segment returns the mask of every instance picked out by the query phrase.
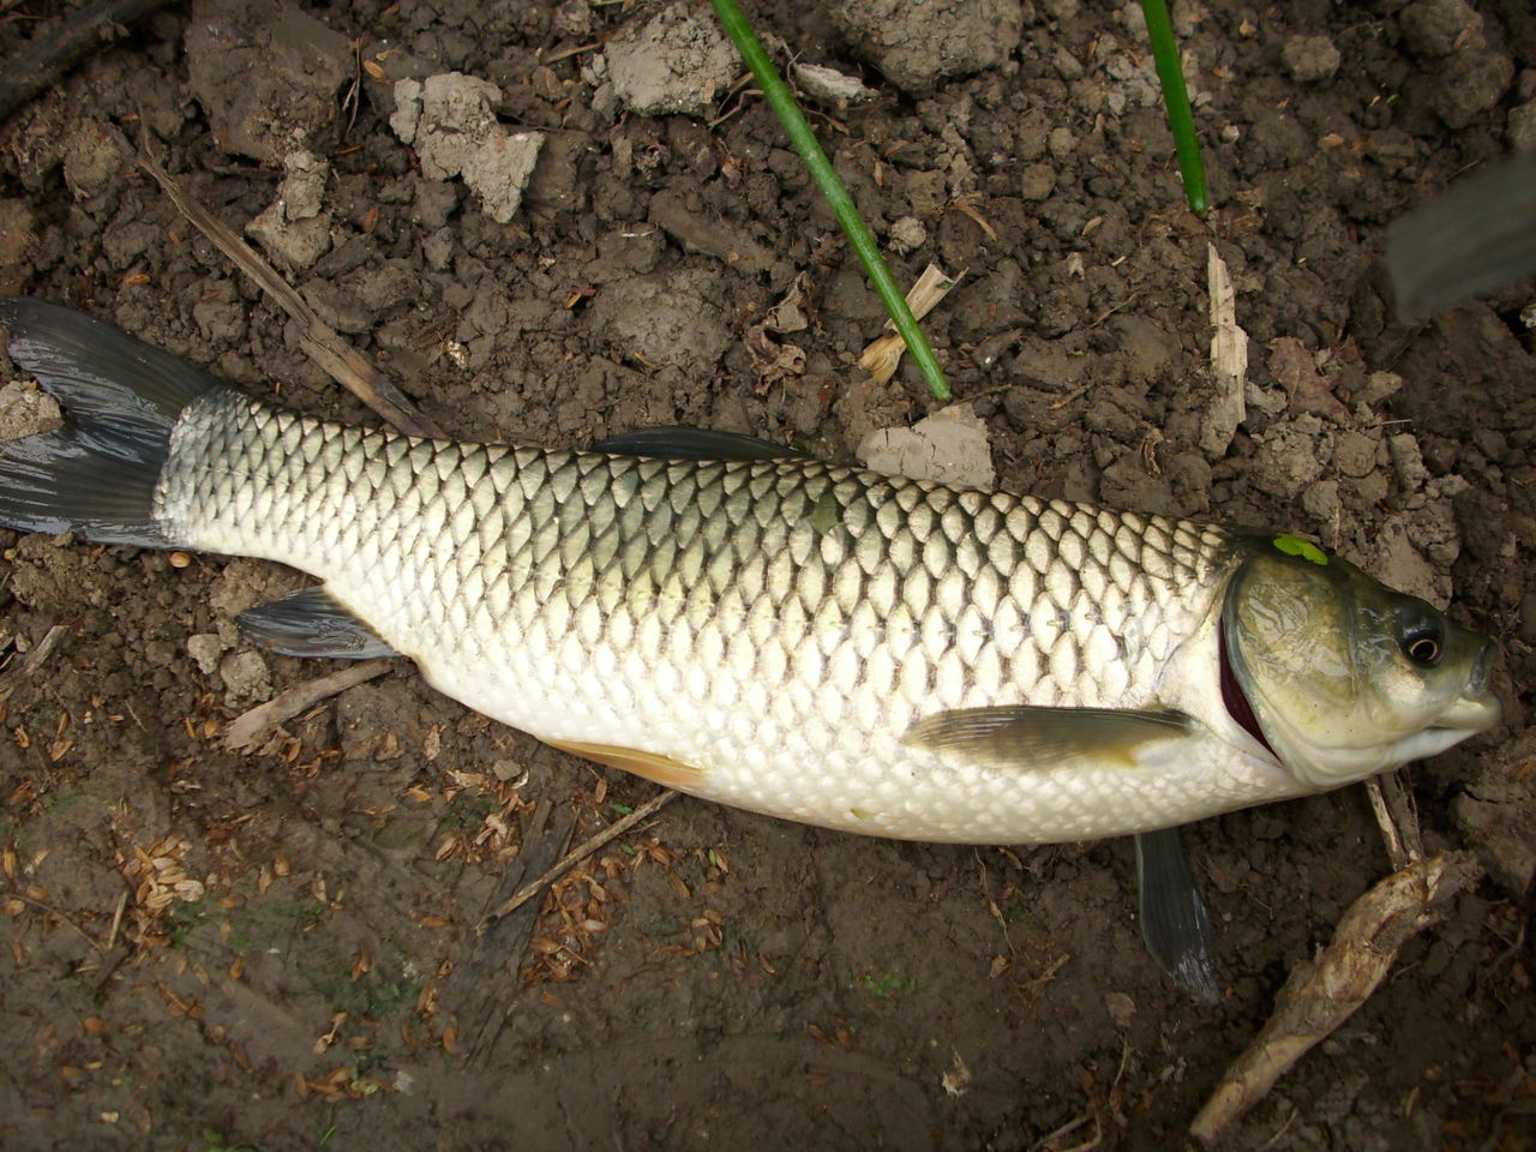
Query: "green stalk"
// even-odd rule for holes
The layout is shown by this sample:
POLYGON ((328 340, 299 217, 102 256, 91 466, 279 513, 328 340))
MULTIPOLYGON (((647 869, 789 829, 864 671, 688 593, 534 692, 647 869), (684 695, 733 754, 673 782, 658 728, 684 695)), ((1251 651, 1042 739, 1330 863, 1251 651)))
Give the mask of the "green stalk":
POLYGON ((1182 70, 1181 58, 1165 0, 1141 0, 1156 68, 1161 84, 1169 126, 1174 139, 1181 176, 1191 210, 1202 217, 1207 211, 1206 185, 1202 159, 1182 70))
POLYGON ((897 330, 926 379, 936 400, 949 401, 952 396, 942 371, 923 332, 907 304, 904 295, 890 273, 869 230, 833 166, 827 158, 793 96, 734 0, 712 0, 716 13, 828 203, 862 263, 897 330))

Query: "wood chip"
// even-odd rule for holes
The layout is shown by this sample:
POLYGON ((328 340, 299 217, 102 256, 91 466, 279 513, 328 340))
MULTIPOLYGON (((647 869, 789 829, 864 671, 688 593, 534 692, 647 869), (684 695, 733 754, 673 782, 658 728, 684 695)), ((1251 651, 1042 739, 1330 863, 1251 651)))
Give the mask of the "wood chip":
POLYGON ((1235 292, 1226 263, 1221 258, 1214 244, 1208 243, 1208 280, 1209 314, 1213 332, 1210 344, 1210 362, 1216 392, 1202 422, 1200 445, 1206 455, 1215 458, 1225 454, 1238 427, 1246 417, 1245 398, 1246 373, 1248 364, 1247 335, 1237 323, 1235 313, 1235 292))

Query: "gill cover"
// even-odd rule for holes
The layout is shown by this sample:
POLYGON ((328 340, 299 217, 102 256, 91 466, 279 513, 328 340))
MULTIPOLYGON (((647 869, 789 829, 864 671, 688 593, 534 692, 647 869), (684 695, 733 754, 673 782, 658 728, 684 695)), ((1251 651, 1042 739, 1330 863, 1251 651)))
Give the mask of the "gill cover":
POLYGON ((1427 602, 1387 588, 1351 564, 1293 536, 1244 545, 1251 551, 1231 580, 1222 612, 1223 677, 1239 691, 1227 693, 1230 713, 1304 783, 1320 789, 1338 786, 1437 753, 1498 722, 1499 706, 1486 685, 1492 645, 1481 636, 1453 624, 1427 602))

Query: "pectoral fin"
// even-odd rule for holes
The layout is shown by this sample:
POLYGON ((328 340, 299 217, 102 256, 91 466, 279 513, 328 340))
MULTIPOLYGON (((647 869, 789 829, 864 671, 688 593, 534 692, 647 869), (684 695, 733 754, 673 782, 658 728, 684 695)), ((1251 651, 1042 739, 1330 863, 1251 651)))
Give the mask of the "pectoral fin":
POLYGON ((237 623, 252 641, 280 654, 316 658, 364 659, 393 656, 398 654, 365 623, 355 616, 322 586, 315 586, 248 610, 237 615, 237 623))
POLYGON ((1147 948, 1172 979, 1199 1002, 1207 1005, 1219 1002, 1221 994, 1212 953, 1213 933, 1206 909, 1189 864, 1178 827, 1137 835, 1136 842, 1140 917, 1143 938, 1147 948))
POLYGON ((1012 706, 945 711, 917 721, 903 737, 903 743, 937 752, 962 754, 986 763, 1023 769, 1045 770, 1072 760, 1091 759, 1134 767, 1141 749, 1156 742, 1178 739, 1189 732, 1194 721, 1185 713, 1172 710, 1125 710, 1012 706))

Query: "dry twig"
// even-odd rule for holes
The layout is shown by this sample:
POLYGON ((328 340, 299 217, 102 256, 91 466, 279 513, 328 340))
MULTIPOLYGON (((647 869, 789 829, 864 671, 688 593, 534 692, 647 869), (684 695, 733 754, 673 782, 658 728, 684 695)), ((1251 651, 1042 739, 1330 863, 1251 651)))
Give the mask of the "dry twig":
POLYGON ((247 750, 278 726, 323 700, 382 675, 392 667, 392 660, 378 659, 358 663, 331 674, 298 685, 243 714, 230 724, 225 733, 225 746, 234 751, 247 750))
POLYGON ((520 888, 514 895, 486 916, 477 928, 477 933, 483 933, 490 923, 510 913, 532 898, 574 866, 664 807, 678 797, 679 793, 664 791, 606 829, 589 839, 567 854, 551 868, 536 879, 520 888))
POLYGON ((64 625, 52 625, 38 643, 30 649, 15 670, 9 673, 0 683, 0 703, 9 698, 21 681, 33 677, 43 666, 68 630, 64 625))
POLYGON ((1231 1125, 1263 1097, 1303 1055, 1337 1029, 1367 1000, 1385 977, 1403 944, 1439 920, 1442 907, 1477 881, 1482 871, 1471 853, 1450 852, 1422 860, 1386 877, 1352 904, 1339 923, 1332 941, 1314 960, 1296 965, 1278 996, 1275 1012, 1261 1033, 1229 1069, 1190 1127, 1191 1134, 1207 1145, 1214 1144, 1231 1125))
POLYGON ((94 950, 99 954, 103 953, 103 948, 83 927, 68 915, 53 905, 20 892, 11 892, 9 896, 54 917, 75 931, 94 950))
POLYGON ((156 181, 186 219, 261 287, 301 326, 300 344, 308 356, 397 430, 416 437, 437 438, 443 435, 436 425, 415 407, 414 403, 332 328, 325 324, 301 296, 273 267, 194 198, 149 154, 147 144, 135 158, 137 164, 156 181))
POLYGON ((1400 773, 1393 773, 1385 776, 1371 777, 1365 782, 1369 799, 1383 836, 1387 853, 1393 868, 1399 870, 1423 858, 1423 844, 1415 807, 1400 773))

